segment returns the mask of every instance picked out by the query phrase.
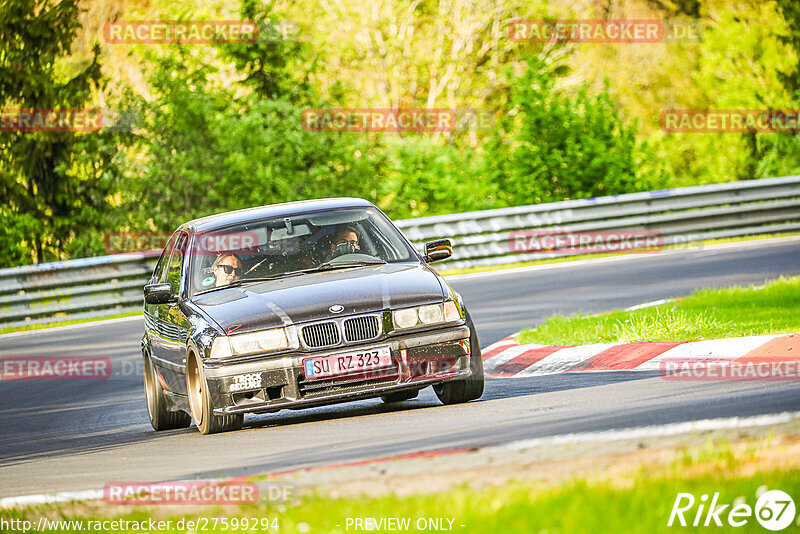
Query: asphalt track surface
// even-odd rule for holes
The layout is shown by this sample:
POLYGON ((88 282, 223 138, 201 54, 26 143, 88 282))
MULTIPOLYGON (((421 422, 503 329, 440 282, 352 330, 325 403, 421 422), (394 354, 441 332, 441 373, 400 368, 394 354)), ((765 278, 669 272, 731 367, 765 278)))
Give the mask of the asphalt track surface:
MULTIPOLYGON (((415 400, 389 406, 378 399, 307 410, 246 417, 243 431, 201 437, 195 428, 157 433, 149 426, 143 394, 139 345, 143 329, 141 318, 116 323, 0 337, 0 356, 101 356, 111 358, 114 376, 106 380, 70 381, 0 381, 0 497, 101 488, 108 482, 176 480, 272 472, 438 449, 481 446, 575 432, 589 432, 724 417, 748 416, 800 410, 800 384, 795 382, 671 382, 640 372, 578 373, 526 378, 488 379, 483 399, 466 405, 441 406, 429 387, 415 400)), ((690 293, 696 289, 762 282, 783 275, 800 275, 800 239, 785 239, 592 261, 452 278, 450 283, 462 294, 470 308, 483 346, 540 321, 554 312, 597 312, 690 293)))

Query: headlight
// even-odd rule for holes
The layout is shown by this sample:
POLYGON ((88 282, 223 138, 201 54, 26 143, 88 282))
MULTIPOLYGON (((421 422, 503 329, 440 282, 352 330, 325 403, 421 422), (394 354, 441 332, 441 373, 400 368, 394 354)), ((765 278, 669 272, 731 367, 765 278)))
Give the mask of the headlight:
POLYGON ((408 309, 398 310, 394 312, 394 319, 395 325, 399 328, 408 328, 416 326, 418 323, 418 317, 416 308, 410 308, 408 309))
POLYGON ((234 356, 281 349, 289 346, 285 328, 277 328, 244 334, 240 334, 229 336, 221 336, 216 338, 212 346, 211 358, 224 358, 234 356))
POLYGON ((431 305, 423 306, 418 309, 419 320, 424 324, 433 324, 442 322, 444 317, 442 304, 438 304, 436 305, 431 305))
POLYGON ((412 328, 418 326, 429 325, 456 321, 461 319, 461 316, 456 305, 453 301, 448 301, 442 304, 435 304, 397 310, 393 311, 393 318, 396 329, 412 328))

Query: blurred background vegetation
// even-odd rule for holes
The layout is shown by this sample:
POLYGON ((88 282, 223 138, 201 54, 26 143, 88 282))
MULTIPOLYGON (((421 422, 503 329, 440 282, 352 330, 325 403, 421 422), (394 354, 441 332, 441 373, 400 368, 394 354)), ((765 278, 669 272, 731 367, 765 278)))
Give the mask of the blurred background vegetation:
POLYGON ((95 133, 0 132, 0 267, 103 254, 103 233, 131 231, 169 232, 189 218, 245 207, 326 196, 357 196, 371 200, 396 219, 798 173, 800 165, 800 138, 792 134, 666 134, 658 128, 663 109, 800 109, 800 3, 795 0, 285 0, 0 0, 0 101, 4 110, 27 108, 102 108, 118 125, 95 133), (701 39, 689 42, 637 44, 519 43, 508 38, 508 23, 514 19, 589 18, 685 20, 698 25, 701 39), (253 20, 270 29, 255 45, 121 45, 104 42, 103 26, 111 20, 253 20), (452 133, 312 133, 301 128, 300 115, 305 108, 445 108, 458 110, 463 122, 452 133))

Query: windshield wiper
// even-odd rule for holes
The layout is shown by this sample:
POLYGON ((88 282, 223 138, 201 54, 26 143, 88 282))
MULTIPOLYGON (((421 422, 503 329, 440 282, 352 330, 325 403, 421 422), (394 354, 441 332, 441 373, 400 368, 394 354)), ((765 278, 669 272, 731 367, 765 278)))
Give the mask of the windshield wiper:
POLYGON ((343 263, 337 263, 325 262, 315 267, 292 271, 285 273, 286 275, 301 274, 347 268, 375 265, 381 265, 386 263, 385 261, 378 259, 374 260, 366 260, 343 263))
POLYGON ((195 295, 199 295, 208 293, 217 290, 240 287, 245 284, 276 280, 294 273, 283 273, 281 274, 272 276, 241 279, 237 280, 225 285, 211 288, 195 293, 195 295))

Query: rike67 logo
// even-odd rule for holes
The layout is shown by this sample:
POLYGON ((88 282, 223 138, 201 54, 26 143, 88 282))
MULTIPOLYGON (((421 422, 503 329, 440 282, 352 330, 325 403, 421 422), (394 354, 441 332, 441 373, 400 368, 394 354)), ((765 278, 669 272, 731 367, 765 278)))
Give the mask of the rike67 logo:
POLYGON ((780 531, 792 525, 796 515, 795 503, 788 494, 780 490, 768 490, 762 486, 756 493, 757 497, 755 507, 751 507, 742 496, 731 503, 720 502, 720 492, 715 492, 709 501, 709 495, 703 493, 698 500, 692 493, 678 493, 671 510, 667 526, 685 526, 704 527, 715 526, 742 527, 755 519, 762 527, 771 531, 780 531))

